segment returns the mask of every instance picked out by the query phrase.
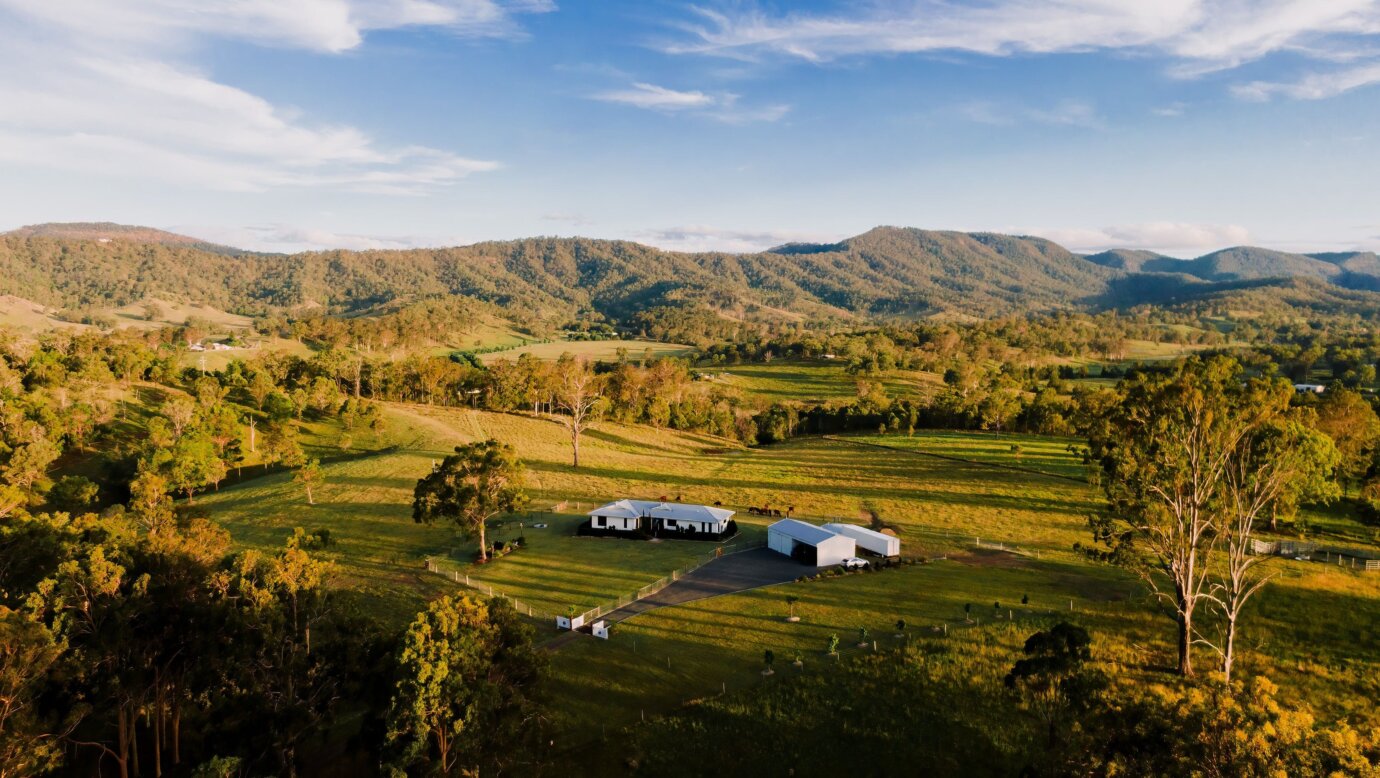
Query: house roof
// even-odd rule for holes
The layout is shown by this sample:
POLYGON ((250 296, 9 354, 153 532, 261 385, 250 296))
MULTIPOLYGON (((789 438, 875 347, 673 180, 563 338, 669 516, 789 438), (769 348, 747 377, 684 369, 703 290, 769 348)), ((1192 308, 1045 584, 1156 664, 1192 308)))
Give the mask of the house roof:
POLYGON ((626 499, 622 499, 591 510, 588 515, 593 515, 627 518, 654 517, 652 518, 718 523, 728 520, 734 515, 734 511, 721 508, 701 505, 626 499))
POLYGON ((812 545, 817 545, 832 538, 840 536, 826 529, 794 519, 784 519, 771 524, 768 528, 769 532, 778 532, 799 541, 812 545))

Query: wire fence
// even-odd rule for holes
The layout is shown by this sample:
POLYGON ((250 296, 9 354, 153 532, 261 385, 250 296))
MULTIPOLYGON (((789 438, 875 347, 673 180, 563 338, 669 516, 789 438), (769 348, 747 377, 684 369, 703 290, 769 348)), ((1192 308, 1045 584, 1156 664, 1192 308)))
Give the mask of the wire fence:
POLYGON ((428 556, 426 560, 426 569, 479 592, 489 597, 501 597, 508 600, 517 612, 533 618, 549 618, 553 615, 522 601, 462 572, 460 566, 451 560, 428 556))
POLYGON ((671 584, 709 563, 725 556, 765 547, 767 542, 763 539, 739 542, 717 547, 687 564, 672 571, 665 576, 642 587, 636 591, 595 607, 575 617, 586 623, 658 593, 671 584))

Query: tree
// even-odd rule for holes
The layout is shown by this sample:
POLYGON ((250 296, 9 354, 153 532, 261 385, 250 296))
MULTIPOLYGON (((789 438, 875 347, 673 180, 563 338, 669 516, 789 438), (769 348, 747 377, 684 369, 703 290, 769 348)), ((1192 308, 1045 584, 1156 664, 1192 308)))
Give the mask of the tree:
POLYGON ((1199 639, 1193 622, 1198 607, 1212 585, 1208 559, 1225 526, 1224 508, 1228 474, 1245 438, 1284 410, 1280 403, 1280 384, 1258 379, 1243 382, 1239 363, 1226 356, 1207 360, 1187 359, 1166 373, 1138 373, 1123 383, 1120 402, 1093 428, 1089 449, 1104 471, 1108 511, 1090 520, 1096 541, 1104 547, 1093 551, 1094 556, 1135 569, 1176 622, 1179 674, 1193 675, 1192 648, 1199 639))
POLYGON ((514 746, 535 739, 542 718, 541 696, 547 661, 544 654, 532 646, 530 628, 526 627, 506 600, 497 599, 484 603, 468 597, 446 597, 436 600, 414 620, 403 639, 396 663, 398 679, 388 711, 386 738, 392 748, 394 765, 401 768, 430 766, 435 773, 477 775, 482 768, 496 773, 517 752, 514 746))
POLYGON ((1354 481, 1363 477, 1372 460, 1372 455, 1380 441, 1380 417, 1368 401, 1358 392, 1333 384, 1324 395, 1324 399, 1317 408, 1316 426, 1334 442, 1341 457, 1340 473, 1344 478, 1354 481))
POLYGON ((788 606, 788 621, 796 621, 799 619, 795 614, 795 606, 799 601, 799 597, 794 595, 787 595, 785 599, 788 606))
POLYGON ((521 485, 523 469, 512 448, 495 440, 490 440, 458 447, 455 454, 448 456, 428 475, 419 480, 414 491, 413 518, 418 523, 430 524, 438 520, 451 521, 466 537, 478 537, 481 563, 487 561, 486 523, 493 517, 518 510, 527 501, 521 485))
POLYGON ((298 468, 294 476, 294 481, 301 484, 304 488, 309 505, 314 505, 313 490, 324 483, 325 477, 318 459, 313 458, 308 460, 298 468))
POLYGON ((0 776, 6 778, 45 774, 60 765, 62 754, 62 738, 75 722, 76 713, 70 713, 67 721, 54 720, 39 709, 39 700, 49 675, 61 657, 65 648, 45 626, 16 611, 0 605, 0 776))
POLYGON ((49 502, 57 509, 71 513, 79 513, 89 510, 97 503, 99 496, 99 486, 83 476, 73 475, 59 478, 50 490, 48 496, 49 502))
MULTIPOLYGON (((1227 467, 1224 485, 1224 515, 1221 528, 1223 557, 1210 597, 1221 611, 1225 623, 1222 644, 1218 646, 1224 680, 1230 684, 1234 660, 1234 644, 1240 616, 1247 601, 1269 581, 1269 576, 1258 575, 1257 568, 1268 556, 1254 553, 1255 529, 1265 514, 1273 516, 1280 504, 1292 504, 1300 498, 1316 501, 1335 497, 1337 490, 1331 476, 1341 457, 1330 439, 1300 421, 1294 413, 1259 427, 1243 438, 1227 467)), ((1289 386, 1282 384, 1277 389, 1277 402, 1287 406, 1289 386)))
POLYGON ((1095 692, 1103 685, 1102 678, 1085 673, 1084 665, 1091 657, 1091 637, 1083 628, 1061 621, 1047 631, 1037 632, 1029 637, 1023 647, 1024 658, 1018 660, 1004 680, 1006 686, 1021 693, 1026 705, 1043 723, 1048 747, 1052 748, 1058 743, 1060 730, 1075 716, 1089 705, 1095 692))
POLYGON ((566 414, 560 417, 571 433, 573 460, 573 468, 579 469, 579 447, 581 434, 597 417, 601 399, 599 381, 585 359, 564 357, 557 363, 556 405, 566 414))
POLYGON ((169 487, 184 494, 191 504, 196 490, 218 483, 225 478, 228 471, 224 461, 220 459, 214 443, 205 432, 195 431, 176 439, 171 449, 156 451, 153 460, 158 463, 158 468, 167 480, 169 487))

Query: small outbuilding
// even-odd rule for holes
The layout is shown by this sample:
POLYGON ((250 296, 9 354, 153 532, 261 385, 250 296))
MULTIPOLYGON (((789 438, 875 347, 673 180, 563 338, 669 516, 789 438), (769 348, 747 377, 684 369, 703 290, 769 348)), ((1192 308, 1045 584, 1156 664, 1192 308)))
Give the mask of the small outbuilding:
POLYGON ((857 550, 854 539, 796 519, 783 519, 768 526, 768 547, 772 550, 807 564, 820 567, 841 564, 844 559, 854 556, 857 550))
POLYGON ((894 557, 900 555, 900 538, 860 526, 840 523, 830 523, 823 525, 824 529, 839 535, 850 537, 855 541, 857 548, 884 557, 894 557))

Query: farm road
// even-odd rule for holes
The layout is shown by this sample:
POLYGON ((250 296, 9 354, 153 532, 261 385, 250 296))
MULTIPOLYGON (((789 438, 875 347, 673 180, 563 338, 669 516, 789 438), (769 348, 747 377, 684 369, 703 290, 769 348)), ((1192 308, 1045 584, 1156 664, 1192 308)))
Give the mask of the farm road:
MULTIPOLYGON (((788 582, 808 573, 814 573, 815 569, 766 548, 759 548, 718 558, 693 571, 654 594, 604 615, 602 619, 611 623, 617 623, 658 608, 678 605, 712 597, 788 582)), ((576 638, 580 633, 566 633, 547 644, 547 648, 554 649, 576 638)))

